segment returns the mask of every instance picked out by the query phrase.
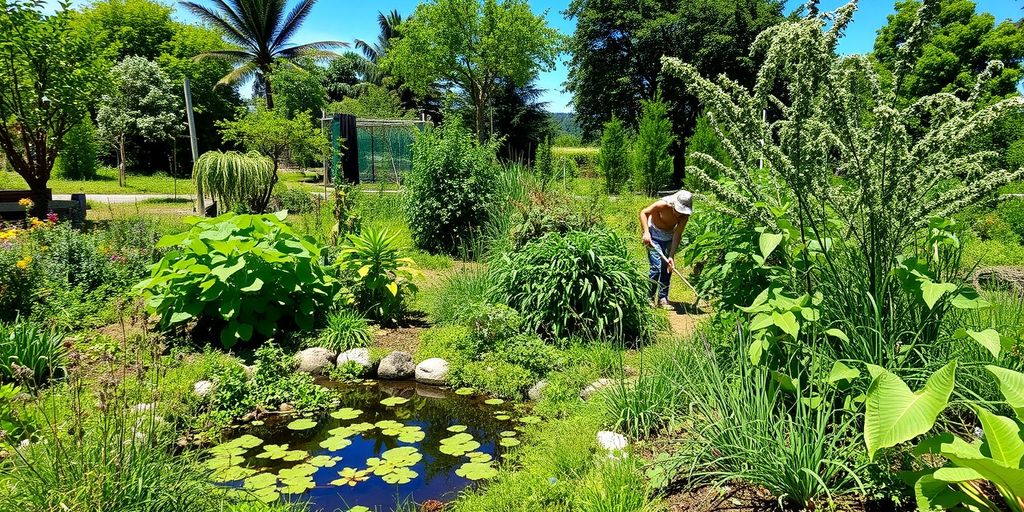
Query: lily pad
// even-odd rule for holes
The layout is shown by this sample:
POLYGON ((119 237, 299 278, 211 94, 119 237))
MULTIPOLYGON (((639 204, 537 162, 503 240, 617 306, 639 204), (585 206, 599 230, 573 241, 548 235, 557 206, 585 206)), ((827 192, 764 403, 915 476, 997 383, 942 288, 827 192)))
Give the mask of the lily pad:
POLYGON ((260 473, 245 479, 243 487, 248 490, 256 491, 270 487, 274 487, 277 483, 278 479, 277 475, 270 473, 260 473))
POLYGON ((244 462, 244 456, 233 454, 219 454, 205 461, 204 466, 208 469, 215 471, 237 466, 244 462))
POLYGON ((330 416, 335 419, 344 420, 348 420, 353 419, 361 415, 364 411, 347 407, 331 413, 330 416))
POLYGON ((467 396, 472 395, 476 392, 474 388, 467 387, 463 387, 456 390, 455 394, 462 396, 467 396))
POLYGON ((223 483, 242 480, 251 476, 257 473, 257 471, 253 469, 239 466, 233 466, 229 467, 223 468, 211 474, 211 478, 214 482, 223 483))
POLYGON ((508 437, 500 439, 499 444, 504 447, 512 447, 517 446, 521 444, 519 440, 514 438, 508 437))
POLYGON ((281 469, 278 473, 279 478, 283 481, 289 479, 305 477, 315 474, 318 470, 316 466, 307 463, 303 463, 290 468, 281 469))
POLYGON ((250 424, 254 426, 261 426, 265 424, 266 423, 262 420, 253 420, 250 424))
POLYGON ((305 477, 295 477, 281 480, 282 486, 279 491, 281 494, 302 494, 315 488, 315 483, 312 478, 307 476, 305 477))
POLYGON ((382 476, 382 480, 390 484, 401 485, 409 483, 418 476, 418 473, 406 467, 398 467, 389 473, 382 476))
POLYGON ((354 432, 359 433, 371 430, 375 427, 374 424, 366 422, 359 423, 355 423, 348 426, 346 428, 354 432))
POLYGON ((339 451, 351 445, 352 441, 345 437, 333 436, 319 443, 319 446, 330 451, 339 451))
POLYGON ((267 503, 272 503, 276 501, 280 498, 280 494, 275 486, 271 486, 253 491, 253 496, 262 502, 267 503))
POLYGON ((337 462, 341 461, 342 457, 338 456, 318 455, 310 459, 307 463, 313 466, 321 468, 330 468, 335 466, 337 462))
POLYGON ((490 405, 500 405, 505 403, 506 402, 502 399, 498 398, 492 398, 484 401, 485 404, 490 405))
POLYGON ((447 427, 448 432, 459 433, 464 432, 466 431, 468 427, 464 425, 454 425, 447 427))
POLYGON ((318 424, 317 422, 308 418, 302 418, 291 422, 287 425, 287 429, 299 431, 306 430, 313 428, 318 424))
POLYGON ((370 477, 370 471, 366 470, 356 470, 355 468, 345 467, 339 473, 339 478, 330 482, 332 485, 341 486, 348 486, 353 487, 359 483, 368 480, 370 477))
POLYGON ((383 435, 390 436, 396 436, 402 433, 405 425, 399 422, 392 420, 383 420, 376 423, 376 427, 380 429, 383 435))
POLYGON ((518 435, 519 434, 518 432, 513 430, 508 430, 510 431, 504 431, 500 433, 501 438, 502 437, 514 437, 518 435))
POLYGON ((480 443, 474 440, 470 434, 466 433, 458 433, 453 436, 441 440, 439 450, 443 453, 454 456, 461 456, 476 450, 480 447, 480 443))
POLYGON ((472 452, 466 454, 466 456, 470 462, 479 463, 487 463, 493 460, 493 457, 489 454, 481 452, 472 452))
POLYGON ((425 433, 417 426, 405 426, 398 436, 398 440, 405 443, 416 443, 422 441, 425 437, 425 433))
POLYGON ((255 436, 248 434, 246 434, 228 443, 228 444, 246 449, 251 449, 261 445, 263 442, 263 440, 255 436))
POLYGON ((273 460, 294 461, 298 461, 308 457, 308 453, 302 450, 289 450, 289 444, 275 445, 264 445, 264 452, 256 455, 257 458, 265 458, 273 460))
POLYGON ((246 448, 239 446, 228 444, 222 444, 210 449, 209 452, 217 457, 223 457, 242 456, 247 450, 246 448))
POLYGON ((469 462, 462 465, 456 472, 457 475, 474 481, 492 478, 497 475, 497 470, 489 463, 481 463, 469 462))
POLYGON ((328 432, 331 436, 347 438, 359 433, 347 426, 342 426, 329 430, 328 432))
POLYGON ((510 416, 506 414, 497 414, 499 415, 495 415, 495 419, 499 420, 500 421, 507 421, 511 419, 511 416, 510 416))
POLYGON ((382 400, 380 403, 385 406, 390 407, 400 405, 407 403, 409 399, 402 397, 397 396, 393 396, 382 400))
POLYGON ((519 422, 520 422, 524 424, 535 424, 540 422, 542 418, 535 416, 525 416, 521 418, 519 418, 519 422))
POLYGON ((349 509, 348 512, 373 512, 368 508, 364 506, 356 506, 349 509))

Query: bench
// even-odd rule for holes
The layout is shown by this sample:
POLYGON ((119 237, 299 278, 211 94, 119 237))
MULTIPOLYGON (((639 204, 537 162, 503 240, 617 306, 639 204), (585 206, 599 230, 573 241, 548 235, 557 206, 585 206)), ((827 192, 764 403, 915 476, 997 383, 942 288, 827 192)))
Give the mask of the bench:
POLYGON ((0 219, 10 221, 25 220, 25 208, 18 203, 26 198, 39 202, 45 198, 48 202, 48 211, 54 212, 62 219, 68 219, 79 220, 84 219, 85 205, 85 194, 76 194, 72 196, 72 200, 52 200, 52 189, 47 189, 45 196, 37 195, 29 190, 0 190, 0 219))

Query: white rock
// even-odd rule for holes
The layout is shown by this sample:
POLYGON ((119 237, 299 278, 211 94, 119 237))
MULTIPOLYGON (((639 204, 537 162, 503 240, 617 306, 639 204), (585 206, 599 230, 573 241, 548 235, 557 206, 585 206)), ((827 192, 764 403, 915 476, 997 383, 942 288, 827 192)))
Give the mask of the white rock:
POLYGON ((316 375, 322 375, 328 372, 334 365, 336 353, 328 349, 320 347, 314 347, 303 350, 296 354, 295 358, 298 363, 298 367, 296 371, 316 375))
POLYGON ((423 361, 416 366, 415 371, 415 380, 420 383, 434 385, 442 385, 446 383, 449 372, 449 363, 443 359, 439 358, 432 358, 423 361))
POLYGON ((544 390, 549 384, 547 379, 542 379, 536 383, 528 390, 527 395, 529 399, 534 401, 539 400, 544 390))
POLYGON ((413 378, 415 374, 416 365, 413 363, 412 356, 406 352, 394 351, 383 358, 378 365, 378 378, 388 380, 405 380, 413 378))
POLYGON ((628 446, 628 441, 623 435, 609 431, 602 431, 597 433, 597 444, 603 449, 608 452, 609 458, 623 458, 626 456, 625 451, 628 446))
POLYGON ((193 390, 196 395, 200 397, 205 397, 210 394, 213 390, 214 386, 214 382, 207 380, 201 380, 194 383, 193 390))
POLYGON ((342 352, 338 355, 336 363, 339 368, 350 361, 360 365, 364 370, 369 369, 372 365, 369 348, 357 348, 342 352))
POLYGON ((589 385, 580 392, 580 399, 587 400, 597 392, 610 386, 616 382, 612 379, 606 378, 601 378, 589 385))

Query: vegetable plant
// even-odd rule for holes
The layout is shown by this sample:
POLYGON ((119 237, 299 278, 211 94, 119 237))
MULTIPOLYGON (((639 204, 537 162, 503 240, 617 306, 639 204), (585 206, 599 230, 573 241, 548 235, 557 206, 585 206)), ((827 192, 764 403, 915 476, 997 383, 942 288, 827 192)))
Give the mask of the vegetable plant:
POLYGON ((159 323, 162 328, 178 327, 194 321, 201 327, 217 333, 222 344, 227 347, 261 338, 266 339, 283 329, 312 330, 316 315, 343 298, 342 289, 323 263, 321 248, 310 238, 297 235, 284 221, 284 212, 264 215, 246 215, 226 214, 214 219, 189 218, 185 221, 193 227, 182 233, 163 237, 156 246, 171 249, 151 270, 151 276, 134 287, 145 298, 148 309, 160 317, 159 323))

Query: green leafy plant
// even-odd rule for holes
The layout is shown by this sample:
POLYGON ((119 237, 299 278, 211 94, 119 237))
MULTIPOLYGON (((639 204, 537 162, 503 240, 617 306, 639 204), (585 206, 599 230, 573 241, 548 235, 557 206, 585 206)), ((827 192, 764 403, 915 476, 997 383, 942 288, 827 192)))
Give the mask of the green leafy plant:
POLYGON ((293 214, 301 214, 315 212, 319 204, 319 199, 308 192, 298 188, 289 187, 278 184, 271 197, 271 207, 276 211, 281 210, 285 210, 293 214))
POLYGON ((186 221, 192 226, 188 231, 162 238, 157 246, 171 249, 152 269, 151 276, 134 287, 145 298, 148 309, 160 317, 160 326, 168 329, 195 320, 198 328, 215 332, 226 348, 261 337, 268 338, 280 330, 294 328, 312 330, 317 313, 338 302, 341 288, 322 263, 321 248, 311 239, 299 236, 284 221, 284 213, 268 215, 242 215, 228 214, 212 219, 191 218, 186 221))
POLYGON ((600 150, 597 157, 597 167, 600 174, 604 179, 606 191, 611 194, 616 194, 629 179, 630 171, 629 151, 628 147, 630 137, 622 121, 613 115, 611 120, 605 123, 600 143, 600 150))
POLYGON ((198 196, 203 197, 207 194, 216 200, 220 211, 231 211, 239 206, 247 208, 256 213, 263 213, 258 209, 268 195, 273 184, 274 164, 270 159, 254 152, 245 154, 231 151, 227 152, 212 151, 203 154, 195 163, 192 177, 198 196))
POLYGON ((668 106, 661 98, 660 93, 652 100, 642 102, 642 114, 640 118, 632 156, 634 172, 633 177, 633 187, 648 196, 653 196, 671 183, 673 169, 673 159, 669 152, 670 147, 673 143, 673 132, 672 123, 668 117, 668 106))
POLYGON ((343 272, 341 279, 350 285, 357 307, 373 319, 384 322, 395 322, 403 318, 409 301, 418 289, 412 280, 417 273, 412 259, 405 256, 398 242, 398 235, 386 229, 367 227, 358 235, 352 234, 348 235, 348 243, 342 247, 338 255, 337 265, 343 272))
POLYGON ((542 187, 545 187, 548 182, 552 180, 554 171, 552 157, 552 148, 549 139, 546 139, 537 146, 536 155, 534 162, 534 172, 540 182, 542 187))
POLYGON ((310 339, 318 346, 324 347, 336 352, 342 352, 350 349, 368 347, 372 340, 372 329, 365 318, 360 313, 347 309, 336 309, 327 316, 326 324, 317 337, 310 339))
POLYGON ((11 381, 25 379, 41 384, 48 378, 60 374, 63 370, 68 349, 62 334, 37 322, 24 319, 19 319, 8 325, 0 324, 0 380, 11 381), (30 373, 18 377, 17 366, 25 368, 30 373))
POLYGON ((255 368, 251 381, 241 366, 233 365, 222 369, 213 376, 217 384, 213 393, 209 400, 213 410, 234 418, 259 409, 276 410, 281 404, 288 403, 300 411, 321 410, 330 406, 333 395, 329 390, 314 383, 313 377, 307 374, 293 372, 294 361, 283 352, 281 348, 273 344, 265 344, 255 351, 255 368))
POLYGON ((82 180, 95 179, 98 165, 97 157, 99 150, 99 144, 90 115, 85 115, 83 119, 66 133, 55 167, 56 172, 65 179, 82 180))
POLYGON ((572 336, 587 337, 594 339, 618 339, 636 343, 646 342, 653 334, 653 314, 647 304, 647 279, 630 258, 621 239, 611 231, 597 229, 590 231, 576 231, 565 234, 551 233, 523 247, 520 251, 505 255, 493 265, 495 298, 516 310, 522 315, 527 327, 550 339, 572 336))
POLYGON ((418 134, 412 149, 413 159, 412 168, 406 181, 408 199, 406 211, 413 238, 417 246, 429 251, 453 254, 462 248, 470 248, 474 239, 487 222, 494 204, 494 190, 498 169, 495 160, 496 149, 494 143, 482 144, 455 120, 448 120, 443 126, 418 134))

